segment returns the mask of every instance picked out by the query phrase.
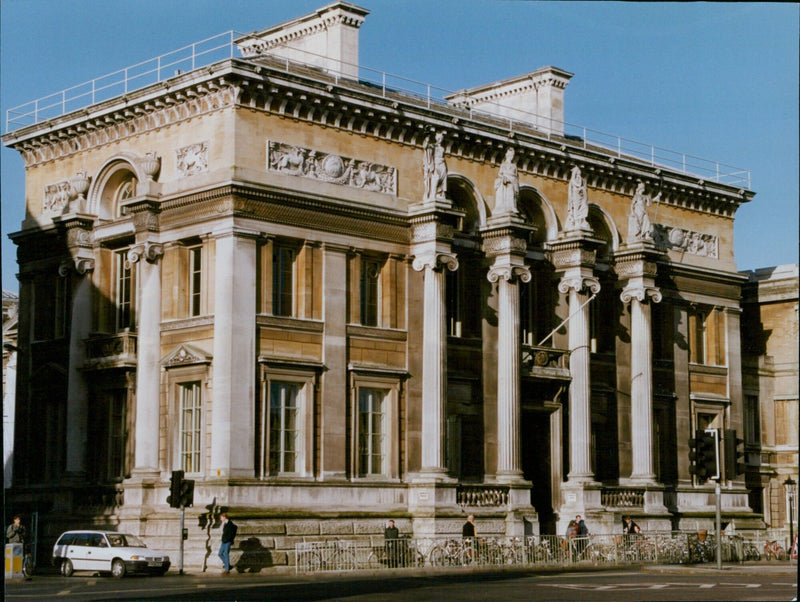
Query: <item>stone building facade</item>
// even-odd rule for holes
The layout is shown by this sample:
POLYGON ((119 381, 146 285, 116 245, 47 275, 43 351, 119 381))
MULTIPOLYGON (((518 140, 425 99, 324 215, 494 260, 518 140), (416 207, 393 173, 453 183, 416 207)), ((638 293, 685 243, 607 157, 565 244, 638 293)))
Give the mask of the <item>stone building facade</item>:
MULTIPOLYGON (((749 465, 746 480, 751 495, 750 504, 754 511, 762 514, 769 528, 786 528, 789 520, 788 497, 783 483, 790 478, 798 483, 798 432, 800 425, 798 414, 798 393, 800 375, 798 371, 798 293, 800 286, 797 263, 745 272, 749 279, 743 288, 742 346, 744 442, 749 465)), ((792 513, 795 525, 799 517, 796 504, 792 513)))
MULTIPOLYGON (((414 534, 455 532, 470 511, 485 533, 562 532, 571 515, 584 514, 595 532, 617 532, 621 514, 630 512, 645 529, 709 527, 714 517, 714 487, 689 474, 688 439, 700 427, 743 429, 740 299, 747 278, 737 272, 733 254, 733 215, 754 192, 664 167, 565 135, 564 95, 571 73, 553 67, 435 100, 357 80, 358 32, 369 11, 338 1, 312 14, 236 41, 241 55, 6 134, 3 143, 20 151, 26 165, 26 218, 17 234, 21 307, 15 474, 8 501, 21 510, 39 510, 45 539, 76 523, 108 524, 136 532, 162 548, 175 548, 178 513, 166 505, 171 471, 181 469, 196 482, 186 559, 204 563, 206 515, 227 507, 247 534, 285 562, 294 537, 379 534, 387 516, 414 534)), ((722 515, 746 528, 760 526, 742 477, 723 485, 722 515)))

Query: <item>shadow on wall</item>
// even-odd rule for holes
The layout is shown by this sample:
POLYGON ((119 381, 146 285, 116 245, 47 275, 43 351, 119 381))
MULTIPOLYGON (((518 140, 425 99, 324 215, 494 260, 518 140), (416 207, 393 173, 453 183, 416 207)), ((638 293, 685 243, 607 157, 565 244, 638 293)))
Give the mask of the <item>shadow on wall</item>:
POLYGON ((271 551, 263 546, 257 537, 251 537, 241 542, 239 548, 242 552, 241 556, 235 561, 235 570, 240 573, 259 573, 262 569, 274 566, 272 555, 271 551))

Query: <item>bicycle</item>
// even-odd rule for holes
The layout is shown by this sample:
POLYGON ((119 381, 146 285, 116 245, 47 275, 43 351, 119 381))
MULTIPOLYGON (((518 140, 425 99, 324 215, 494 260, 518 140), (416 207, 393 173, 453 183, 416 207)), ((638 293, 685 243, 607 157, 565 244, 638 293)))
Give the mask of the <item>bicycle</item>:
POLYGON ((326 542, 322 548, 316 550, 309 560, 309 569, 313 572, 329 570, 355 570, 357 567, 357 560, 355 551, 352 542, 342 541, 326 542))
POLYGON ((35 571, 35 560, 30 548, 29 544, 24 544, 23 551, 22 573, 25 580, 31 580, 35 571))
POLYGON ((786 553, 782 546, 775 540, 767 540, 764 545, 764 554, 768 562, 774 557, 777 561, 782 561, 786 559, 786 553))

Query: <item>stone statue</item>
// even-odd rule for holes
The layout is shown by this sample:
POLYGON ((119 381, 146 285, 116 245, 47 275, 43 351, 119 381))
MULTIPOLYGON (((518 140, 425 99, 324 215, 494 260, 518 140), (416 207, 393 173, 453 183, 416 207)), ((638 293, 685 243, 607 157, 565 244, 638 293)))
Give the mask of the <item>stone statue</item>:
POLYGON ((444 136, 442 132, 436 132, 434 139, 434 143, 432 146, 428 136, 423 143, 424 157, 424 181, 425 187, 424 200, 444 200, 445 198, 447 179, 447 167, 445 159, 445 152, 442 142, 444 136))
POLYGON ((651 202, 658 202, 662 194, 660 193, 654 197, 645 194, 645 187, 644 183, 640 181, 637 185, 635 193, 632 199, 629 217, 628 232, 628 241, 645 240, 652 240, 652 228, 647 209, 651 202))
POLYGON ((499 168, 499 172, 494 184, 495 188, 495 204, 494 211, 495 215, 517 213, 517 202, 519 194, 519 183, 518 172, 514 158, 515 152, 513 148, 509 147, 506 152, 505 157, 499 168))
POLYGON ((587 185, 578 166, 574 166, 571 171, 571 176, 569 184, 568 195, 567 217, 565 227, 566 231, 579 229, 592 230, 587 220, 588 212, 588 202, 587 185))

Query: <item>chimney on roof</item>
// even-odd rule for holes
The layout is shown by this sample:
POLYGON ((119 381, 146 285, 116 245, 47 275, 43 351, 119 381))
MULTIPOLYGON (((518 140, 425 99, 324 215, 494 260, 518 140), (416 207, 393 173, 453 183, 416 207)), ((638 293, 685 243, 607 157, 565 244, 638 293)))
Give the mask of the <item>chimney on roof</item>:
POLYGON ((244 57, 254 57, 264 53, 322 68, 332 73, 357 79, 359 60, 359 28, 370 11, 347 2, 337 1, 308 14, 238 39, 237 44, 244 57))
POLYGON ((564 135, 564 90, 573 74, 555 67, 547 66, 527 74, 460 91, 446 97, 447 101, 454 106, 461 108, 468 108, 530 124, 548 133, 564 135))

